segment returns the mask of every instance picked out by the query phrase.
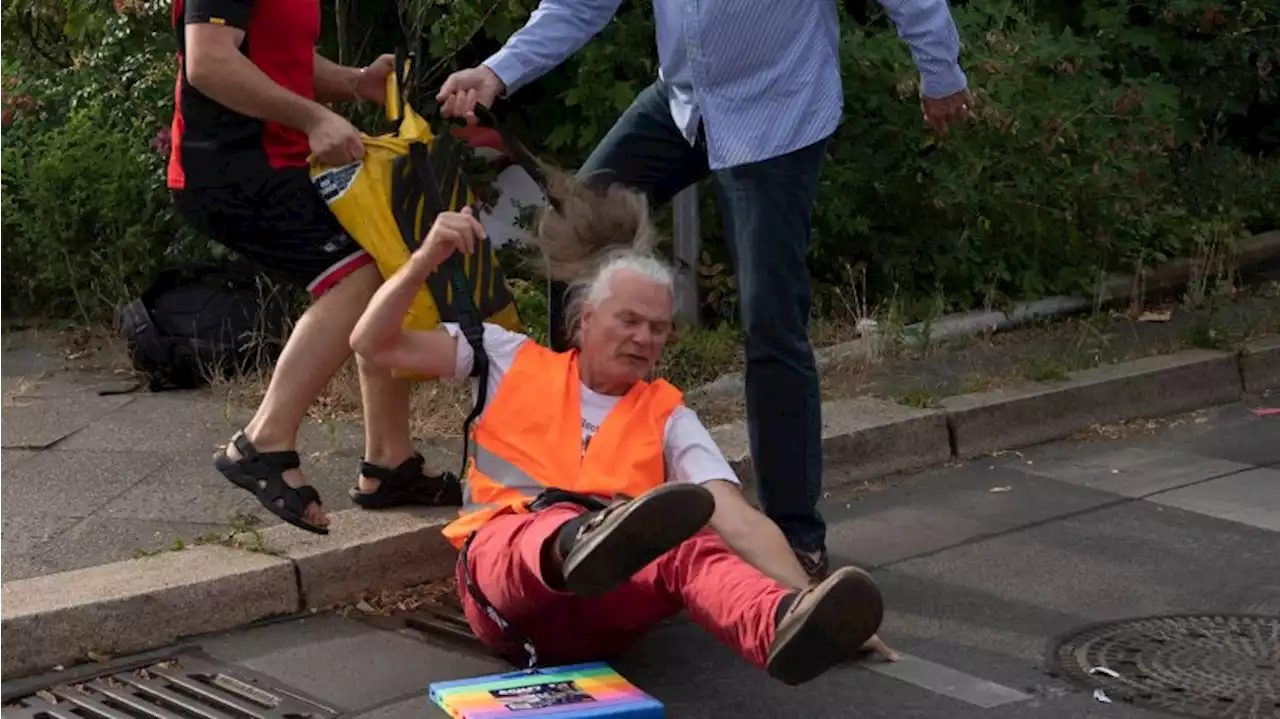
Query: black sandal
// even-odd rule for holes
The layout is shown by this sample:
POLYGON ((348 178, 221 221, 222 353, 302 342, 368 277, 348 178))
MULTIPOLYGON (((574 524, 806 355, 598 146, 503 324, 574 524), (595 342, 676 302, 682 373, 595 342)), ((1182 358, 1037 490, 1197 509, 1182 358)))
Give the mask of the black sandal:
POLYGON ((299 528, 326 536, 329 528, 314 524, 304 519, 305 510, 311 504, 323 505, 318 492, 311 486, 292 487, 284 481, 283 472, 301 467, 297 451, 259 452, 242 431, 238 431, 231 442, 241 455, 239 460, 232 460, 224 448, 214 455, 215 466, 230 482, 254 495, 265 508, 284 521, 299 528))
POLYGON ((425 459, 420 453, 416 453, 393 469, 365 461, 360 462, 360 475, 380 481, 378 489, 372 492, 361 492, 357 485, 349 491, 352 502, 362 508, 373 510, 409 505, 440 506, 461 506, 462 502, 460 482, 454 474, 446 471, 434 476, 424 475, 425 459))

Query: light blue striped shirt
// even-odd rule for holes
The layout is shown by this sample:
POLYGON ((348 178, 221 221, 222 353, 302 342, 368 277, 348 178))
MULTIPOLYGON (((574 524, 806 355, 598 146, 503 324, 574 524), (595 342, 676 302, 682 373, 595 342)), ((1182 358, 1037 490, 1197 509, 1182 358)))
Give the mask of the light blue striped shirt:
MULTIPOLYGON (((661 80, 665 80, 672 116, 688 141, 694 141, 700 120, 705 130, 711 169, 719 169, 773 158, 817 142, 833 133, 841 119, 843 107, 836 0, 653 0, 661 80)), ((600 32, 613 16, 622 0, 542 0, 525 26, 485 63, 506 85, 508 95, 556 67, 600 32)), ((967 78, 958 63, 959 37, 946 0, 879 0, 908 46, 921 73, 923 94, 932 97, 946 96, 966 88, 967 78)))

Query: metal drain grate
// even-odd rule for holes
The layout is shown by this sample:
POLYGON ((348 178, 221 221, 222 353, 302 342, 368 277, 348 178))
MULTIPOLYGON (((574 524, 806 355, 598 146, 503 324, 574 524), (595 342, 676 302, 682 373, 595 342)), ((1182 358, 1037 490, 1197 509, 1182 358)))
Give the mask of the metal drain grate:
POLYGON ((1184 715, 1217 719, 1259 719, 1280 717, 1280 617, 1216 615, 1173 615, 1130 620, 1090 627, 1064 640, 1054 651, 1052 660, 1065 675, 1085 687, 1102 689, 1113 701, 1126 701, 1184 715))
POLYGON ((2 719, 333 719, 339 711, 209 660, 183 655, 138 668, 118 671, 79 682, 52 686, 6 704, 2 710, 2 719))

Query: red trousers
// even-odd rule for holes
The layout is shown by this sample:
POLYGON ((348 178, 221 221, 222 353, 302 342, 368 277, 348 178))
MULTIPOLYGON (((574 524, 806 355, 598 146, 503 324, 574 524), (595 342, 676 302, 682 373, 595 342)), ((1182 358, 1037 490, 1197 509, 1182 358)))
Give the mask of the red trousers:
MULTIPOLYGON (((686 609, 693 620, 756 667, 763 668, 775 635, 775 612, 789 589, 759 572, 734 553, 717 534, 707 528, 654 561, 613 592, 600 597, 583 597, 551 589, 542 581, 542 548, 561 525, 585 510, 573 504, 559 504, 536 513, 506 514, 494 517, 477 532, 468 550, 469 570, 480 591, 504 619, 533 643, 542 662, 558 664, 597 660, 619 654, 655 624, 686 609)), ((519 644, 500 630, 467 593, 459 564, 458 575, 459 597, 471 628, 480 640, 500 654, 519 650, 519 644)))

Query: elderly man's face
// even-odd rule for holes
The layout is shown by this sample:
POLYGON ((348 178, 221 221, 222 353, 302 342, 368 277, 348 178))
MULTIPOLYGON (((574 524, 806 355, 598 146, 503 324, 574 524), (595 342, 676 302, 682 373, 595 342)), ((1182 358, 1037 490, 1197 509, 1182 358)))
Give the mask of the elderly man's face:
POLYGON ((612 276, 612 291, 604 301, 584 314, 582 322, 582 356, 601 380, 614 383, 629 384, 648 376, 660 358, 671 333, 673 305, 669 289, 635 273, 623 270, 612 276))

